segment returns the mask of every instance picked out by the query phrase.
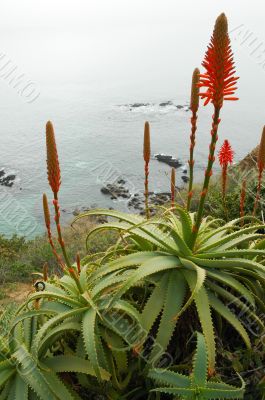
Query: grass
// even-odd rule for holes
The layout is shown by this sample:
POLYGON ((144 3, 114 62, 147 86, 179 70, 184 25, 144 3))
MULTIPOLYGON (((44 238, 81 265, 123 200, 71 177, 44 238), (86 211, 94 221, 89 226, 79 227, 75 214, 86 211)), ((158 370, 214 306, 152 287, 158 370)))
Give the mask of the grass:
MULTIPOLYGON (((0 300, 5 299, 8 291, 13 288, 9 285, 15 282, 24 283, 31 283, 32 279, 32 273, 37 272, 41 272, 45 262, 48 263, 49 273, 59 273, 60 271, 50 247, 45 234, 37 237, 33 240, 28 241, 24 238, 13 236, 10 240, 0 235, 0 247, 1 251, 0 260, 0 300)), ((73 227, 68 226, 63 229, 63 234, 69 255, 70 259, 74 262, 77 252, 79 252, 81 258, 89 254, 94 254, 103 251, 109 246, 115 242, 116 236, 111 233, 106 233, 102 235, 93 236, 93 240, 89 241, 86 249, 86 239, 87 233, 99 222, 92 219, 87 220, 83 219, 76 223, 73 227)))

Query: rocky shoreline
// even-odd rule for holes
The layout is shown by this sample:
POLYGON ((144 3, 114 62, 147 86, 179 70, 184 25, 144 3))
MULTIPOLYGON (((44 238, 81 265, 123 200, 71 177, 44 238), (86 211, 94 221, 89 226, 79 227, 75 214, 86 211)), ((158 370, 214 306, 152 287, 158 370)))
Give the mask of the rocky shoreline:
POLYGON ((4 169, 0 169, 0 185, 3 186, 8 187, 12 187, 14 184, 15 178, 16 180, 16 175, 12 174, 7 175, 4 169))
MULTIPOLYGON (((111 200, 116 201, 126 201, 128 208, 137 212, 141 215, 145 215, 145 197, 143 192, 131 193, 126 186, 126 181, 123 179, 119 179, 116 183, 112 184, 108 184, 101 188, 101 193, 110 197, 111 200)), ((157 207, 169 203, 171 198, 171 192, 149 192, 149 198, 150 212, 152 215, 155 214, 157 207)))
POLYGON ((120 108, 129 111, 142 111, 140 110, 146 111, 150 110, 151 111, 152 109, 164 111, 169 110, 182 110, 186 112, 190 110, 189 104, 175 104, 173 101, 169 100, 163 102, 157 103, 143 102, 139 102, 124 104, 120 104, 116 106, 120 108))

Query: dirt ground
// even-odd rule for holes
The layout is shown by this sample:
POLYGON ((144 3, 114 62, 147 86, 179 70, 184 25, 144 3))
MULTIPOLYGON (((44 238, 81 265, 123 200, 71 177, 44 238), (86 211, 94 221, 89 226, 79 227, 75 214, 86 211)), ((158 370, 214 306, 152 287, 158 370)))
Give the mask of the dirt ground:
POLYGON ((23 302, 26 298, 30 292, 34 290, 31 283, 13 283, 11 284, 5 285, 5 286, 1 288, 2 294, 3 292, 5 296, 1 298, 0 303, 2 305, 14 302, 18 303, 18 304, 23 302))

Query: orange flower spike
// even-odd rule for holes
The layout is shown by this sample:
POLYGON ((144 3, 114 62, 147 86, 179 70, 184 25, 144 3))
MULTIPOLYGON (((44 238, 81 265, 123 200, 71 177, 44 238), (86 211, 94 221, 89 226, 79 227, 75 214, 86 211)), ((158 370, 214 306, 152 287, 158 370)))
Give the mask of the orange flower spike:
POLYGON ((149 165, 151 152, 150 139, 150 127, 148 122, 145 122, 144 131, 144 137, 143 152, 143 156, 145 163, 145 168, 144 166, 145 172, 145 184, 144 182, 145 188, 145 204, 146 214, 147 220, 150 216, 150 214, 148 200, 148 194, 149 192, 148 187, 149 165))
MULTIPOLYGON (((198 88, 207 88, 204 92, 200 91, 199 95, 204 101, 204 106, 211 102, 214 107, 214 111, 212 119, 211 140, 207 166, 204 180, 202 194, 208 189, 212 173, 212 169, 215 159, 215 150, 218 139, 218 129, 220 122, 220 113, 224 100, 238 100, 234 96, 236 89, 236 83, 239 77, 235 77, 235 71, 232 51, 228 34, 228 20, 223 12, 217 19, 214 28, 213 34, 211 38, 210 44, 207 49, 204 60, 202 64, 206 71, 204 74, 200 74, 200 80, 198 84, 198 88)), ((191 247, 194 248, 203 216, 206 197, 201 195, 199 203, 194 227, 191 239, 191 247)))
POLYGON ((234 76, 235 72, 233 57, 233 53, 231 49, 229 36, 228 35, 228 24, 227 19, 224 13, 223 13, 217 18, 210 44, 208 47, 204 60, 202 64, 206 71, 205 73, 200 75, 200 81, 198 85, 200 88, 205 87, 207 92, 200 92, 200 97, 205 100, 204 105, 208 104, 209 102, 213 103, 215 107, 221 108, 224 100, 238 100, 238 98, 233 96, 236 90, 236 83, 239 78, 234 76))
POLYGON ((192 112, 197 112, 199 108, 199 86, 198 86, 200 79, 200 70, 197 68, 195 68, 193 72, 191 89, 190 108, 192 112))
POLYGON ((145 123, 144 132, 144 146, 143 153, 144 161, 149 164, 151 152, 150 139, 150 129, 149 122, 146 121, 145 123))
POLYGON ((190 108, 192 112, 191 121, 190 147, 190 157, 188 162, 189 166, 189 184, 187 202, 187 210, 189 211, 191 203, 192 196, 193 194, 192 190, 193 186, 193 180, 194 160, 194 156, 193 158, 194 151, 197 126, 197 114, 199 107, 199 89, 198 85, 200 77, 200 70, 195 67, 192 78, 191 93, 190 104, 190 108))
POLYGON ((228 163, 232 164, 234 155, 234 152, 228 140, 225 140, 219 152, 218 156, 220 165, 222 169, 222 190, 223 200, 225 197, 226 187, 227 177, 227 173, 228 163))
POLYGON ((50 227, 50 215, 47 196, 44 192, 43 197, 43 207, 45 223, 47 229, 51 228, 50 227))
POLYGON ((52 123, 49 120, 46 125, 46 137, 47 159, 47 168, 48 180, 51 188, 54 194, 58 194, 60 186, 61 182, 61 176, 58 155, 57 148, 55 139, 54 130, 52 123))
POLYGON ((257 187, 256 196, 254 204, 253 215, 255 215, 257 210, 258 205, 260 198, 262 183, 263 172, 265 167, 265 125, 263 128, 259 149, 257 162, 258 172, 258 183, 257 187))
POLYGON ((175 189, 176 184, 175 179, 175 168, 172 168, 171 171, 171 207, 173 208, 175 205, 175 195, 176 187, 175 189))

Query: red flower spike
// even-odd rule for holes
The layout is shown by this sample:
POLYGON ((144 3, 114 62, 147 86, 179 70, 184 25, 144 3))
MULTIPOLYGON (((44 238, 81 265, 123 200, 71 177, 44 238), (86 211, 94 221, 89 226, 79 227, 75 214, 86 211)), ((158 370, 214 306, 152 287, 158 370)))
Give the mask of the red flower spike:
POLYGON ((238 98, 233 96, 237 88, 235 85, 239 78, 234 76, 235 72, 233 57, 233 53, 231 49, 229 36, 228 35, 228 26, 227 19, 224 13, 217 18, 210 44, 206 52, 202 65, 206 70, 205 74, 200 74, 200 80, 198 84, 198 87, 207 89, 206 92, 200 92, 199 94, 202 99, 205 99, 204 106, 211 102, 218 108, 221 108, 223 104, 223 100, 238 100, 238 98))
POLYGON ((52 124, 49 120, 46 125, 46 137, 47 159, 47 168, 48 180, 51 188, 53 192, 57 194, 59 190, 61 182, 61 176, 58 156, 56 143, 55 138, 54 129, 52 124))
POLYGON ((228 140, 225 140, 220 150, 218 155, 219 161, 221 167, 226 166, 230 163, 231 164, 232 164, 234 155, 234 151, 233 151, 231 146, 228 140))

